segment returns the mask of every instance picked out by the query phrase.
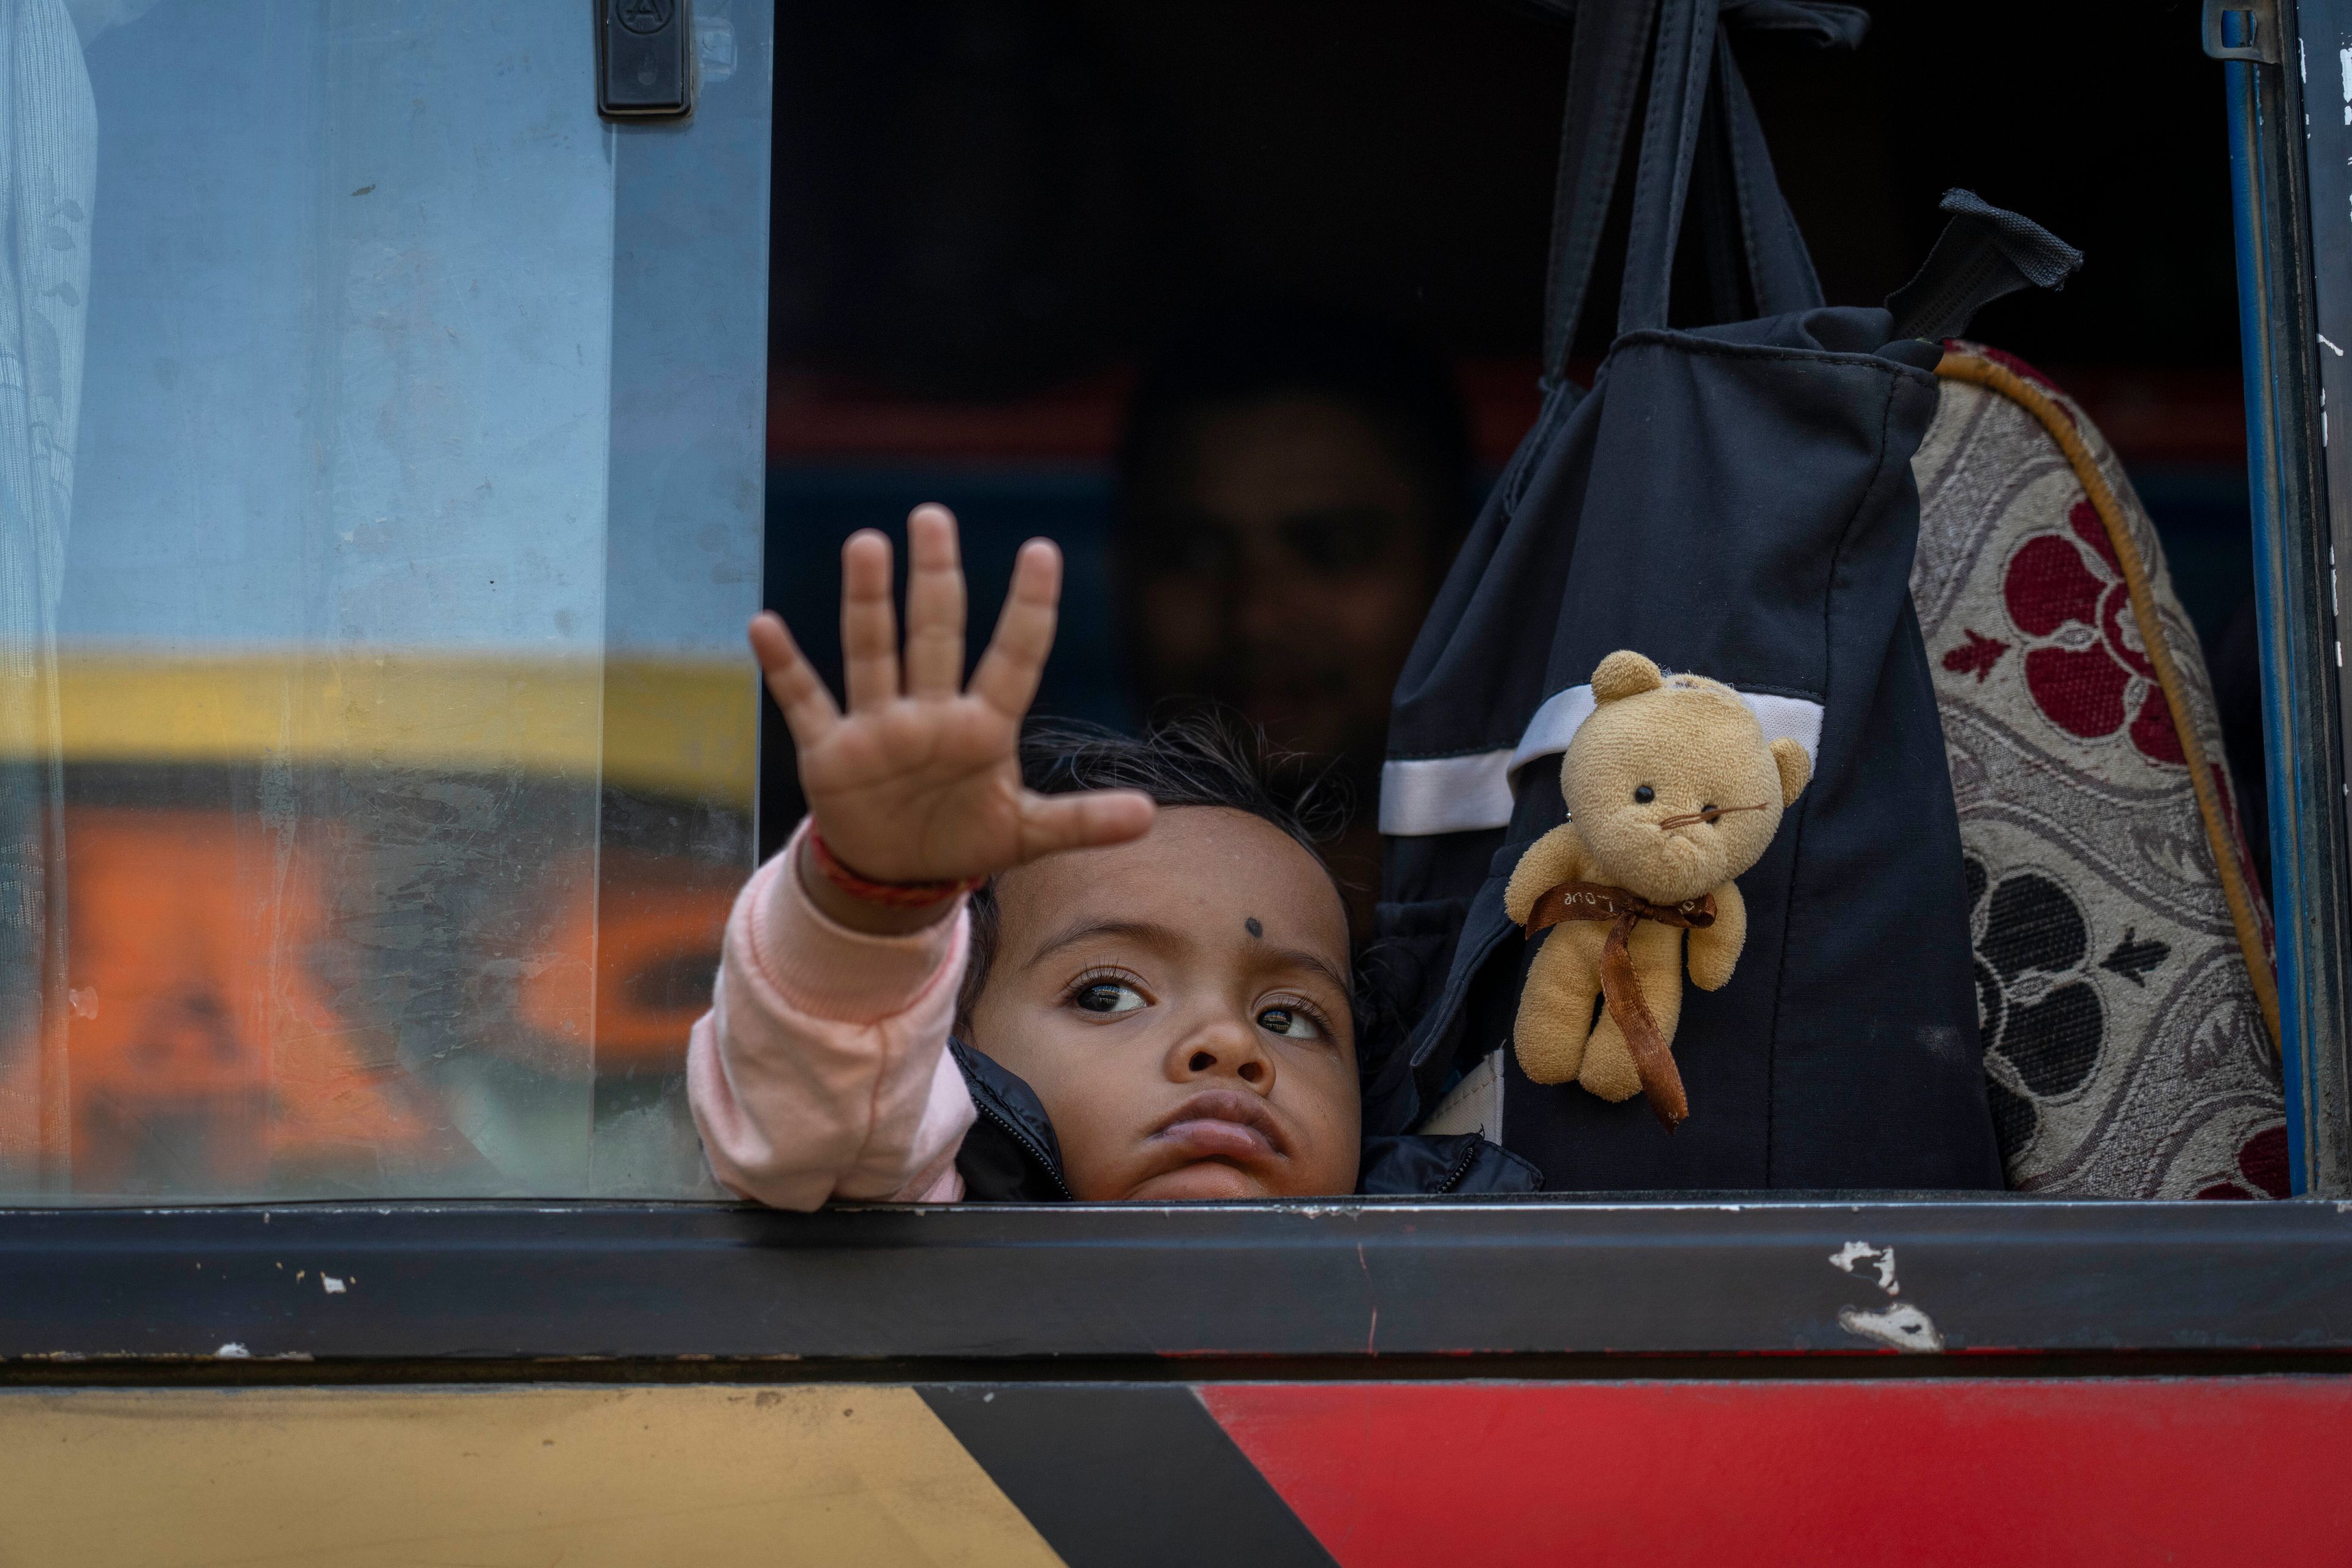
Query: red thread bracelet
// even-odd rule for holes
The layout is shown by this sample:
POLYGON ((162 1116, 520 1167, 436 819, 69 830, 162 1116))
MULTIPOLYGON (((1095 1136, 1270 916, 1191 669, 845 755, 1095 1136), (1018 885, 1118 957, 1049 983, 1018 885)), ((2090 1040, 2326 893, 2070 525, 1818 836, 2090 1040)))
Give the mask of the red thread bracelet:
POLYGON ((838 860, 812 823, 806 839, 819 872, 836 889, 854 899, 888 908, 908 910, 926 908, 957 895, 978 889, 988 879, 982 877, 946 881, 911 882, 878 881, 860 875, 838 860))

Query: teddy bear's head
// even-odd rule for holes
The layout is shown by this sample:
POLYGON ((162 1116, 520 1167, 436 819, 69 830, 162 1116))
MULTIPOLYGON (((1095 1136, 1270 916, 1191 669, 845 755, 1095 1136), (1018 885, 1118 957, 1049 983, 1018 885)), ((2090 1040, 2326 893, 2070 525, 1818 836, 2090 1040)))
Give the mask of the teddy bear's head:
POLYGON ((1729 687, 1691 675, 1665 676, 1655 663, 1636 653, 1622 650, 1604 658, 1592 677, 1595 710, 1577 730, 1561 761, 1561 787, 1572 821, 1608 881, 1659 904, 1696 898, 1746 872, 1764 854, 1787 806, 1793 804, 1810 778, 1810 761, 1799 742, 1784 738, 1767 742, 1757 718, 1729 687))

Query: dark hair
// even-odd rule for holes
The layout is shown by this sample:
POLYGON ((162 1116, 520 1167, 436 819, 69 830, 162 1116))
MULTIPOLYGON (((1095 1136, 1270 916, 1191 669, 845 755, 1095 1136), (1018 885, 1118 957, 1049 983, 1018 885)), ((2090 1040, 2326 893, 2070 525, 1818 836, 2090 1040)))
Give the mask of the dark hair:
POLYGON ((1131 399, 1118 461, 1122 523, 1133 521, 1130 500, 1184 423, 1206 408, 1248 403, 1286 394, 1318 395, 1364 413, 1425 483, 1434 505, 1427 547, 1439 565, 1450 559, 1468 522, 1472 458, 1467 420, 1456 384, 1444 363, 1413 338, 1373 319, 1312 306, 1265 301, 1223 310, 1177 334, 1148 367, 1131 399))
MULTIPOLYGON (((1279 784, 1289 758, 1268 750, 1261 733, 1238 721, 1214 712, 1184 716, 1152 724, 1140 737, 1070 721, 1034 721, 1024 731, 1019 752, 1024 784, 1041 795, 1057 795, 1100 789, 1139 789, 1161 806, 1221 806, 1255 816, 1285 831, 1329 875, 1318 846, 1344 826, 1346 800, 1318 776, 1295 791, 1279 784)), ((957 1005, 957 1032, 968 1037, 970 1015, 989 978, 999 933, 1000 913, 992 880, 973 893, 970 904, 970 948, 957 1005)))

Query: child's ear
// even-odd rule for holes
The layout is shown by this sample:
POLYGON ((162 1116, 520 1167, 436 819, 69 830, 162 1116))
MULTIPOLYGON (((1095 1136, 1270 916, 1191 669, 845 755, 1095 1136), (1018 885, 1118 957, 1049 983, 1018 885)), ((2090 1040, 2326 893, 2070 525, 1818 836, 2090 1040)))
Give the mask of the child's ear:
POLYGON ((1595 669, 1591 682, 1596 702, 1604 703, 1660 688, 1664 680, 1658 664, 1633 650, 1619 650, 1605 657, 1595 669))
POLYGON ((1784 737, 1773 741, 1769 746, 1780 777, 1784 808, 1793 805, 1808 784, 1811 770, 1810 760, 1801 744, 1793 739, 1784 737))

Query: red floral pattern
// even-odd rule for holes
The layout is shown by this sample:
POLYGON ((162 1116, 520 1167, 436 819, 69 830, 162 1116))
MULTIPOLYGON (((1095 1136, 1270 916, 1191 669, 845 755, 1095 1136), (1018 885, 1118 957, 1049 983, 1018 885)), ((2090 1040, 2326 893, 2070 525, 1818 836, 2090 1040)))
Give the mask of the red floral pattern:
POLYGON ((1958 674, 1973 674, 1978 683, 1981 684, 2011 646, 2007 641, 1985 637, 1972 629, 1963 628, 1967 642, 1948 651, 1941 661, 1945 670, 1958 674))
POLYGON ((2290 1195, 2289 1142, 2284 1126, 2272 1126, 2255 1134, 2242 1146, 2237 1157, 2238 1177, 2210 1184, 2195 1195, 2200 1200, 2227 1200, 2286 1197, 2290 1195))
POLYGON ((2085 740, 2104 739, 2127 728, 2132 744, 2150 762, 2182 766, 2186 758, 2153 666, 2137 644, 2128 587, 2096 510, 2086 498, 2069 510, 2070 534, 2039 533, 2027 540, 2010 560, 2004 574, 2003 597, 2012 623, 2032 644, 2023 657, 2027 688, 2042 713, 2062 730, 2085 740))

